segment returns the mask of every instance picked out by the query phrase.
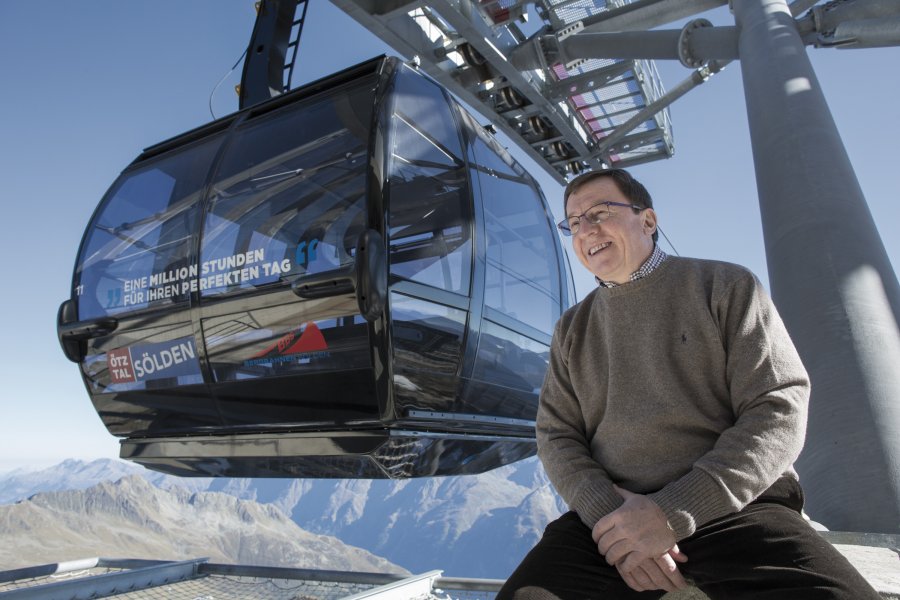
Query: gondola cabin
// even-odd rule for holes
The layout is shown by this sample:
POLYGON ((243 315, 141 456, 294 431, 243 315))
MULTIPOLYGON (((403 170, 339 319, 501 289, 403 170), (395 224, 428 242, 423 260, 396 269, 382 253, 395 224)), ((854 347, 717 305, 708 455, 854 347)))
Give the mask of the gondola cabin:
POLYGON ((197 476, 391 478, 478 473, 534 454, 534 420, 554 322, 574 298, 570 271, 545 200, 534 180, 440 86, 395 58, 377 58, 145 150, 119 177, 99 205, 86 230, 75 266, 72 297, 59 307, 58 332, 66 357, 78 363, 94 407, 111 434, 122 437, 121 456, 165 473, 197 476))

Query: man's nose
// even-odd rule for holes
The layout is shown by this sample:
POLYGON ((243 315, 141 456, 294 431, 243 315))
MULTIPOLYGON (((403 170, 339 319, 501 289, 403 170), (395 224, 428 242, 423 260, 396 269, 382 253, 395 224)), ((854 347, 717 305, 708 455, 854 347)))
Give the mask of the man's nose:
POLYGON ((586 219, 582 219, 579 224, 579 227, 576 235, 586 236, 591 234, 600 230, 601 226, 601 223, 592 223, 586 219))

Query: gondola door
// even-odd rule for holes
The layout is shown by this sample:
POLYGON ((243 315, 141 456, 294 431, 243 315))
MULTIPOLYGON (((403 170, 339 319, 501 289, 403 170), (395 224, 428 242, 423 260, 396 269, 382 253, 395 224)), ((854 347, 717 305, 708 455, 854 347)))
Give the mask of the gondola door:
POLYGON ((474 135, 470 158, 479 222, 484 228, 478 255, 484 257, 483 290, 477 349, 469 347, 461 397, 468 404, 478 406, 479 411, 502 418, 510 431, 520 428, 532 432, 537 410, 539 393, 547 368, 553 327, 569 302, 564 282, 568 278, 563 253, 550 211, 536 183, 522 167, 513 161, 496 140, 477 128, 470 128, 474 135))
POLYGON ((391 93, 387 208, 393 384, 393 413, 397 419, 430 419, 444 412, 460 412, 457 399, 462 352, 469 323, 473 252, 472 202, 458 120, 444 92, 436 85, 409 67, 403 65, 398 71, 391 93))
POLYGON ((334 290, 318 298, 300 297, 296 286, 324 274, 345 272, 356 264, 359 239, 368 229, 366 186, 369 136, 377 76, 372 74, 261 114, 252 114, 234 131, 212 183, 204 216, 199 263, 199 286, 202 328, 209 358, 213 392, 228 429, 253 431, 298 428, 340 429, 343 423, 378 423, 379 405, 373 380, 368 323, 360 312, 352 286, 344 290, 336 280, 334 290))

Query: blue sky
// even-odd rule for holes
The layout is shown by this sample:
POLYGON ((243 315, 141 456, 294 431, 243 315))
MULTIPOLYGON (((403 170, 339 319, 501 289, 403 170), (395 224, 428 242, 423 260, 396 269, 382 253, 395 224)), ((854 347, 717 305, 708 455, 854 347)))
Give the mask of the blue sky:
MULTIPOLYGON (((58 304, 68 297, 75 254, 87 221, 106 189, 143 148, 210 121, 210 94, 246 47, 255 19, 252 0, 115 0, 24 2, 0 0, 0 61, 3 93, 0 99, 0 165, 3 214, 0 241, 4 270, 0 309, 0 376, 3 382, 0 419, 0 469, 50 464, 67 457, 89 458, 118 456, 118 441, 107 433, 91 406, 76 366, 64 359, 56 340, 55 321, 58 304)), ((765 259, 739 65, 735 63, 672 106, 676 157, 632 169, 653 194, 663 228, 682 255, 722 259, 747 265, 767 281, 765 259)), ((900 169, 897 165, 900 113, 895 109, 900 90, 900 48, 843 51, 811 48, 809 53, 895 269, 900 262, 900 169)), ((379 41, 325 0, 311 1, 294 84, 309 81, 386 51, 379 41)), ((237 109, 233 88, 240 78, 240 65, 220 86, 211 101, 217 118, 237 109)), ((559 219, 561 188, 531 163, 522 161, 538 178, 559 219)), ((679 64, 659 64, 665 84, 671 87, 690 73, 679 64)), ((593 286, 574 259, 580 296, 593 286)), ((719 23, 730 22, 726 8, 706 15, 719 23)))

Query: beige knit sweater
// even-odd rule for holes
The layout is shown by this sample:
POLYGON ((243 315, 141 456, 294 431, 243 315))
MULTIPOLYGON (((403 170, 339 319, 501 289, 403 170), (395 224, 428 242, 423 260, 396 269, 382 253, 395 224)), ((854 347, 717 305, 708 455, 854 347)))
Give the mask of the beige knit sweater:
POLYGON ((555 488, 589 528, 623 502, 611 487, 613 483, 634 492, 648 494, 664 511, 679 540, 691 535, 701 524, 743 508, 783 475, 796 476, 792 466, 803 445, 809 389, 807 374, 773 304, 754 275, 740 266, 720 262, 670 257, 647 277, 618 287, 597 289, 561 317, 554 332, 548 373, 543 386, 537 420, 538 454, 555 488))

